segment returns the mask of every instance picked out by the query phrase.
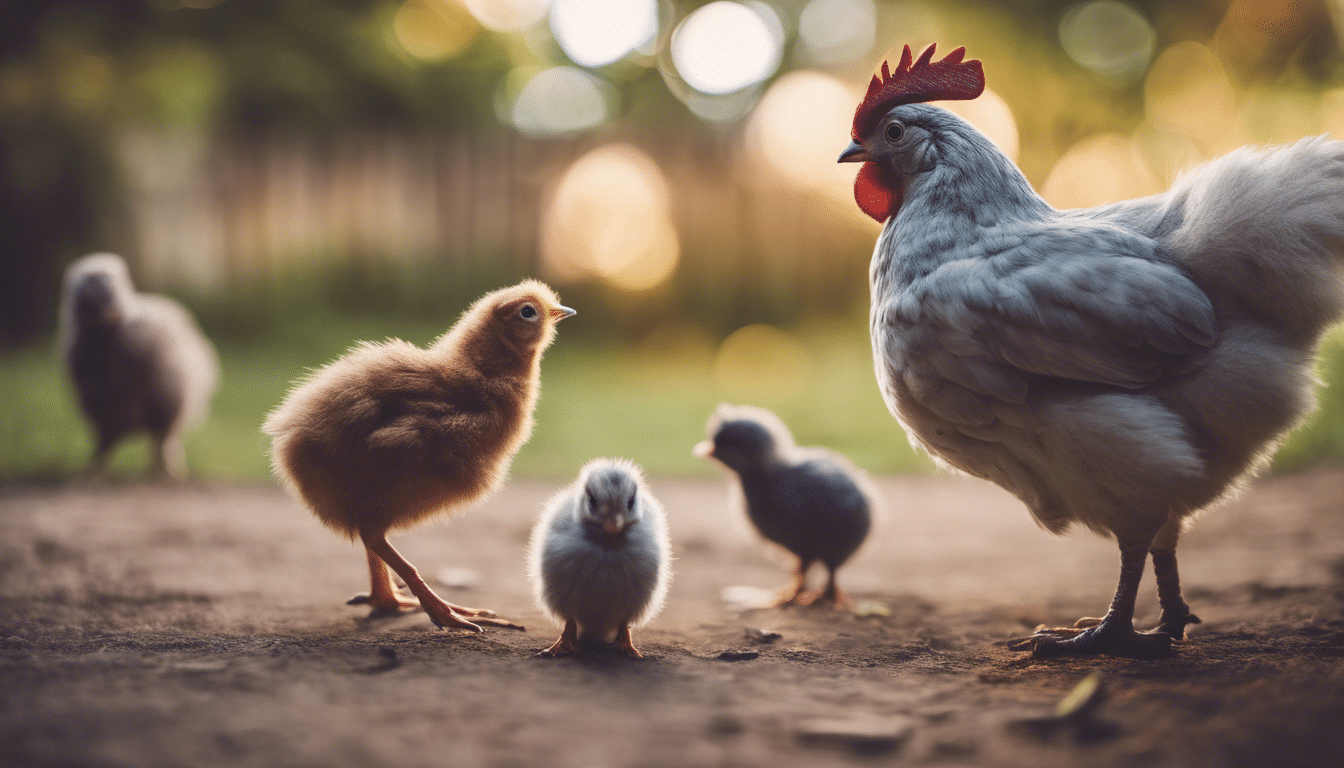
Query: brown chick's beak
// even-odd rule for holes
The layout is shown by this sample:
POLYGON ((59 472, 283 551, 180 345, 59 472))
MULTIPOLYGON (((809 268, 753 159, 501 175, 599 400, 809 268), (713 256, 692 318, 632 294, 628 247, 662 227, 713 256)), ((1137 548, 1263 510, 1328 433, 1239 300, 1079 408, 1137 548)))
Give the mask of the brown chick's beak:
POLYGON ((872 160, 871 156, 867 152, 865 148, 856 142, 852 141, 840 155, 837 161, 838 163, 855 162, 866 162, 872 160))
POLYGON ((692 455, 699 458, 712 458, 714 455, 714 446, 711 440, 703 440, 696 444, 692 450, 692 455))
POLYGON ((558 321, 574 315, 576 314, 576 310, 563 306, 558 306, 549 310, 550 316, 558 321))

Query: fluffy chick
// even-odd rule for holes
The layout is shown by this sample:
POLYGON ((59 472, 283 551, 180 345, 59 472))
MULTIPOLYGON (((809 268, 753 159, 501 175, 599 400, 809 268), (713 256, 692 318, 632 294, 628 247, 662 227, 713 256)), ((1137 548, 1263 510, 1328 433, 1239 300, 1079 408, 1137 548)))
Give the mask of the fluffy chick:
POLYGON ((111 253, 95 253, 74 261, 66 271, 60 313, 60 348, 85 415, 95 432, 96 444, 88 471, 101 472, 113 447, 125 436, 141 432, 148 433, 154 444, 152 473, 180 478, 186 474, 183 432, 204 417, 217 385, 219 369, 216 352, 185 307, 165 296, 136 293, 124 259, 111 253))
POLYGON ((764 538, 783 547, 799 559, 792 583, 780 593, 777 605, 808 604, 820 599, 840 608, 851 604, 836 584, 836 571, 863 543, 869 531, 875 498, 863 473, 840 454, 821 448, 798 448, 789 430, 775 414, 759 407, 720 405, 707 423, 708 439, 694 446, 696 456, 715 459, 738 475, 748 517, 764 538), (829 570, 826 588, 816 596, 805 595, 806 571, 818 560, 829 570))
POLYGON ((545 284, 530 280, 486 295, 473 304, 449 331, 425 350, 400 340, 361 344, 298 383, 265 421, 262 429, 273 437, 271 457, 275 474, 326 526, 365 545, 371 584, 370 594, 353 597, 351 604, 369 604, 375 614, 422 606, 435 625, 480 630, 480 624, 518 628, 515 624, 494 618, 494 612, 454 605, 436 595, 407 560, 387 540, 388 531, 410 527, 430 516, 456 511, 498 489, 515 454, 530 436, 542 354, 554 339, 556 322, 573 314, 545 284), (396 572, 415 597, 414 601, 394 590, 386 566, 396 572))
POLYGON ((540 655, 558 656, 575 654, 584 643, 616 644, 631 659, 643 658, 632 642, 630 628, 647 622, 661 610, 670 580, 670 545, 663 508, 648 489, 637 466, 626 460, 596 459, 583 467, 576 482, 553 497, 545 506, 531 536, 530 570, 538 605, 565 627, 559 639, 540 655))

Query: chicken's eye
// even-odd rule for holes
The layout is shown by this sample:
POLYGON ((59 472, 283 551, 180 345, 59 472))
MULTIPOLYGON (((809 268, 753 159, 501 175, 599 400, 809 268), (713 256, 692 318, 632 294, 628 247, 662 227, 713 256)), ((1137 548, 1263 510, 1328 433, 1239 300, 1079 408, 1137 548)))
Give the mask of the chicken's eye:
POLYGON ((905 131, 904 127, 898 123, 890 123, 885 129, 884 135, 887 141, 891 143, 897 143, 903 138, 905 131))
POLYGON ((526 320, 533 320, 537 317, 538 313, 536 308, 530 304, 526 304, 520 309, 519 316, 526 320))

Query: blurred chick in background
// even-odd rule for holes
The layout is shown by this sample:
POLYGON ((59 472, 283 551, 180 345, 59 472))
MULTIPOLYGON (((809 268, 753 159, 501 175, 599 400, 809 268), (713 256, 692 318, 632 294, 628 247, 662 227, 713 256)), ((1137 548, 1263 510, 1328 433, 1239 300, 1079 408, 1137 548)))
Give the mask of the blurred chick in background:
POLYGON ((530 548, 530 572, 539 606, 564 627, 560 638, 540 655, 555 657, 576 654, 586 645, 615 643, 630 659, 643 658, 631 640, 631 628, 647 622, 661 610, 669 583, 671 554, 667 526, 662 506, 648 489, 637 466, 626 460, 596 459, 583 467, 576 482, 553 497, 546 505, 532 533, 530 548))
POLYGON ((530 435, 542 354, 554 339, 556 323, 574 313, 543 283, 531 280, 488 294, 475 302, 448 332, 425 350, 398 339, 363 343, 301 381, 264 422, 263 430, 272 436, 272 465, 277 476, 327 527, 364 544, 370 573, 371 593, 351 599, 351 604, 369 604, 377 615, 420 605, 437 626, 481 630, 481 624, 522 629, 489 611, 448 604, 432 591, 416 570, 387 540, 388 531, 407 528, 433 515, 452 513, 496 490, 507 475, 511 460, 530 435), (394 590, 386 566, 395 571, 414 595, 414 601, 394 590))
POLYGON ((1038 634, 1026 645, 1039 655, 1111 653, 1141 657, 1162 656, 1196 619, 1181 596, 1175 551, 1180 533, 1196 514, 1234 491, 1269 460, 1282 438, 1314 408, 1314 357, 1324 330, 1344 317, 1344 142, 1310 139, 1266 151, 1244 148, 1188 171, 1164 194, 1088 209, 1056 211, 1039 196, 1009 158, 964 119, 924 101, 976 98, 986 86, 981 66, 958 49, 934 63, 932 45, 916 60, 908 47, 894 71, 885 62, 855 114, 850 143, 839 161, 864 163, 854 185, 859 207, 884 225, 871 262, 871 336, 879 386, 889 408, 915 441, 944 463, 1001 485, 1022 500, 1042 527, 1059 534, 1076 522, 1117 540, 1121 555, 1120 581, 1106 617, 1038 634), (1137 591, 1151 553, 1161 612, 1156 632, 1138 634, 1132 625, 1137 591))
POLYGON ((217 354, 188 311, 176 301, 160 295, 135 293, 125 261, 112 253, 95 253, 74 261, 66 271, 60 315, 59 345, 85 415, 95 431, 95 447, 88 471, 101 473, 112 449, 123 437, 144 431, 153 440, 153 474, 181 479, 187 473, 183 433, 205 416, 218 382, 219 368, 217 354))
POLYGON ((820 600, 840 609, 852 607, 849 600, 836 584, 836 570, 854 554, 869 533, 875 498, 864 475, 843 456, 827 449, 798 447, 786 425, 774 413, 759 407, 720 405, 707 423, 707 438, 692 449, 697 456, 715 459, 737 474, 749 519, 764 538, 781 546, 799 558, 792 583, 781 592, 776 605, 806 605, 820 600), (810 596, 805 591, 807 570, 818 560, 828 569, 827 584, 821 592, 810 596))

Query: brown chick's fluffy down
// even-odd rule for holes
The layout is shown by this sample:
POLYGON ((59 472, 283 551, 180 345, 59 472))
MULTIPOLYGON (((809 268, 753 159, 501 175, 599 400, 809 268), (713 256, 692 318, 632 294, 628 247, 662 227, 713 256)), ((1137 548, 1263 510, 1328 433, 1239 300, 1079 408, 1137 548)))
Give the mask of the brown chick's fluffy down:
POLYGON ((430 516, 455 511, 495 491, 504 480, 513 456, 529 437, 538 390, 541 355, 554 338, 556 322, 575 313, 559 304, 558 296, 545 285, 532 280, 488 294, 475 302, 449 331, 424 350, 404 341, 366 342, 301 381, 267 419, 262 429, 272 436, 272 464, 278 479, 330 528, 366 544, 371 580, 371 594, 351 602, 368 602, 376 612, 393 612, 417 604, 393 590, 383 563, 395 570, 437 625, 479 629, 478 624, 517 626, 490 618, 494 614, 444 603, 385 539, 388 531, 407 528, 430 516))
POLYGON ((96 444, 89 470, 96 473, 102 470, 111 451, 122 438, 137 433, 148 433, 154 443, 153 474, 185 477, 186 465, 183 436, 187 428, 204 418, 217 385, 219 369, 216 352, 186 309, 169 297, 135 292, 125 261, 115 254, 97 253, 76 260, 66 272, 60 316, 60 347, 83 411, 95 433, 96 444))

